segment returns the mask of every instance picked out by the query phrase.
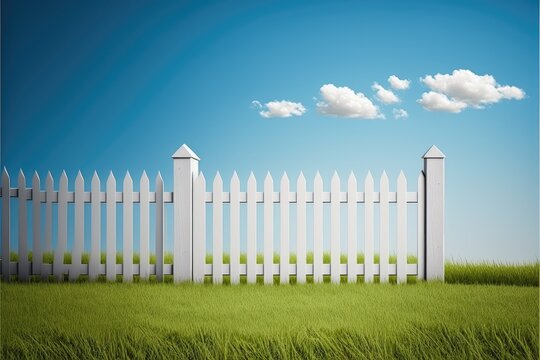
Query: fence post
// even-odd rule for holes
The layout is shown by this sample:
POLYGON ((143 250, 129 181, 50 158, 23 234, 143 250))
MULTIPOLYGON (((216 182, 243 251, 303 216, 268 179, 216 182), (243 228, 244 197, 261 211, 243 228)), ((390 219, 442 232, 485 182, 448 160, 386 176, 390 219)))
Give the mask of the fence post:
POLYGON ((445 239, 444 225, 445 193, 445 156, 434 144, 426 153, 423 157, 424 161, 424 169, 426 185, 425 190, 425 270, 426 280, 440 280, 444 281, 445 239))
POLYGON ((193 180, 198 174, 198 166, 199 158, 188 146, 184 144, 172 155, 173 161, 173 175, 174 179, 173 194, 174 217, 173 224, 174 228, 173 261, 173 276, 174 282, 187 281, 192 281, 193 277, 193 259, 192 255, 193 247, 193 226, 192 222, 193 210, 193 204, 192 200, 193 190, 193 180))

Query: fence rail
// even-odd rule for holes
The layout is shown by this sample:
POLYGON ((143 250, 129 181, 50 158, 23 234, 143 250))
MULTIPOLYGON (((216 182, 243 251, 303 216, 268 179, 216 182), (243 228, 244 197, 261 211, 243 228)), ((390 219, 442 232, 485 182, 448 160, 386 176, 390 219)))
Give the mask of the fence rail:
POLYGON ((84 179, 79 171, 75 181, 75 191, 68 191, 68 179, 65 172, 61 174, 58 190, 54 190, 54 179, 49 172, 46 178, 45 190, 41 190, 41 182, 37 172, 32 176, 32 188, 27 188, 25 175, 20 171, 16 187, 11 188, 8 171, 3 169, 0 193, 2 200, 2 251, 1 268, 3 281, 10 281, 13 274, 23 282, 35 275, 47 278, 52 274, 61 282, 66 274, 71 281, 88 274, 90 281, 103 274, 112 282, 121 274, 124 281, 132 281, 134 275, 146 280, 152 274, 161 282, 164 275, 173 275, 175 282, 186 281, 203 282, 206 276, 211 276, 214 283, 221 283, 224 276, 229 276, 232 284, 240 283, 240 276, 246 276, 248 284, 256 282, 257 276, 263 276, 264 283, 272 285, 274 276, 279 276, 280 283, 289 283, 291 276, 295 276, 298 283, 306 282, 307 276, 312 276, 314 282, 321 282, 324 275, 329 275, 332 282, 339 283, 344 275, 348 282, 356 282, 360 275, 369 283, 378 275, 380 282, 387 282, 390 275, 396 275, 398 283, 406 282, 407 275, 415 275, 420 279, 444 279, 444 156, 434 145, 424 156, 424 168, 416 179, 417 191, 407 191, 407 180, 403 172, 398 175, 396 191, 389 191, 389 180, 385 172, 380 178, 379 191, 375 193, 373 176, 368 173, 360 190, 355 176, 351 173, 343 190, 337 172, 330 181, 330 191, 323 191, 323 180, 318 172, 314 179, 312 192, 306 191, 306 180, 302 172, 296 181, 296 192, 290 192, 290 181, 286 173, 281 177, 278 192, 269 173, 263 181, 262 191, 257 191, 257 179, 252 173, 247 182, 247 191, 240 191, 240 180, 234 172, 229 191, 224 191, 222 179, 218 171, 208 192, 204 173, 198 171, 198 157, 184 144, 173 156, 174 179, 172 192, 165 192, 163 179, 159 173, 155 180, 155 191, 149 191, 150 181, 144 171, 140 181, 140 191, 133 192, 133 181, 128 171, 123 181, 123 191, 118 192, 115 178, 112 173, 108 176, 104 192, 97 174, 92 177, 90 191, 84 191, 84 179), (407 206, 410 202, 416 204, 417 264, 407 264, 407 206), (173 264, 164 264, 164 238, 165 224, 164 207, 166 203, 173 203, 173 264), (11 210, 11 198, 18 199, 18 262, 6 261, 11 251, 11 210), (390 204, 396 204, 396 224, 397 264, 389 264, 390 204), (330 204, 330 264, 323 263, 323 229, 325 225, 323 204, 330 204), (67 242, 68 204, 74 204, 74 235, 71 264, 64 264, 67 242), (240 204, 246 205, 247 264, 240 263, 240 204), (257 203, 263 203, 263 264, 257 264, 257 203), (224 233, 224 204, 229 204, 230 264, 223 263, 224 233), (206 264, 207 203, 212 205, 212 264, 206 264), (139 204, 139 264, 133 264, 134 243, 133 204, 139 204), (347 262, 341 263, 341 204, 347 204, 346 248, 347 262), (289 263, 291 232, 291 203, 296 209, 296 247, 293 251, 297 256, 296 264, 289 263), (53 230, 53 203, 56 204, 58 222, 53 264, 43 263, 43 253, 52 251, 53 230), (374 204, 379 204, 379 264, 374 263, 374 204), (150 204, 155 208, 154 224, 156 264, 150 264, 150 204), (105 264, 101 264, 101 218, 102 204, 106 213, 105 264), (116 238, 116 215, 118 202, 123 205, 122 218, 123 235, 121 239, 116 238), (357 264, 359 227, 364 231, 364 264, 357 264), (313 206, 312 239, 307 239, 306 204, 313 206), (90 204, 90 237, 85 239, 85 204, 90 204), (274 204, 279 204, 279 235, 274 233, 274 204), (82 264, 83 245, 90 240, 89 264, 82 264), (123 264, 116 264, 117 241, 123 244, 123 264), (279 264, 273 263, 275 235, 279 237, 279 264), (308 240, 313 246, 313 263, 306 262, 308 240), (357 222, 357 208, 360 203, 364 208, 364 223, 357 222), (31 207, 32 239, 28 238, 28 202, 31 207), (43 204, 45 208, 45 230, 41 231, 41 216, 43 204), (30 246, 33 262, 28 259, 30 246))

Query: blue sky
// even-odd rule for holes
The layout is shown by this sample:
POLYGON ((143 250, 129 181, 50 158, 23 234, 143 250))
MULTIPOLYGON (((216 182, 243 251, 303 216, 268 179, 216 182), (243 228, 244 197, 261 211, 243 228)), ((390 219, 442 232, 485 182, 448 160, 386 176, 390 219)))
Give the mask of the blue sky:
MULTIPOLYGON (((219 169, 227 186, 234 169, 240 174, 243 190, 250 170, 261 180, 269 169, 276 183, 283 170, 295 178, 302 169, 310 185, 317 169, 328 183, 335 169, 344 180, 352 169, 361 180, 370 169, 377 180, 385 168, 394 184, 400 169, 407 174, 411 192, 423 164, 420 156, 434 143, 447 155, 447 258, 522 261, 538 259, 538 3, 533 1, 414 1, 405 3, 398 1, 199 2, 155 1, 51 1, 2 1, 2 93, 1 162, 14 177, 20 167, 28 174, 37 169, 43 179, 48 169, 57 177, 64 168, 72 181, 79 169, 88 180, 95 169, 104 178, 112 169, 119 180, 128 169, 136 179, 145 168, 151 178, 160 170, 170 192, 172 177, 172 153, 185 142, 201 157, 200 168, 210 178, 219 169), (389 105, 377 97, 379 87, 391 91, 401 101, 389 105), (387 80, 392 75, 411 81, 407 89, 397 90, 387 80), (392 110, 404 109, 408 116, 396 119, 392 110), (265 105, 278 100, 285 103, 265 105)), ((378 97, 389 102, 393 97, 387 92, 378 97)))

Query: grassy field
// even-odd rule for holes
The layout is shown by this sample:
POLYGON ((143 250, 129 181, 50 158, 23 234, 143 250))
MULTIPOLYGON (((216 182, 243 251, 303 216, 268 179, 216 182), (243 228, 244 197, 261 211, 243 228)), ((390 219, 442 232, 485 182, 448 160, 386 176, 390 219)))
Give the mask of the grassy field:
MULTIPOLYGON (((252 358, 269 359, 282 358, 437 359, 441 358, 470 359, 539 359, 539 263, 519 265, 480 263, 446 263, 446 283, 386 284, 313 284, 286 286, 265 286, 261 285, 221 286, 146 282, 137 284, 88 282, 59 284, 42 282, 1 284, 1 335, 2 357, 6 359, 35 358, 180 358, 189 359, 252 358)), ((173 258, 167 254, 166 262, 173 258)), ((416 282, 413 276, 409 282, 416 282)))
POLYGON ((349 284, 341 285, 263 286, 259 285, 231 286, 155 284, 150 283, 132 284, 99 283, 55 284, 48 283, 10 284, 2 283, 1 319, 3 358, 148 358, 153 357, 200 358, 354 358, 378 359, 397 358, 411 359, 434 358, 501 358, 538 359, 538 287, 487 285, 454 285, 438 283, 421 283, 413 285, 349 284))

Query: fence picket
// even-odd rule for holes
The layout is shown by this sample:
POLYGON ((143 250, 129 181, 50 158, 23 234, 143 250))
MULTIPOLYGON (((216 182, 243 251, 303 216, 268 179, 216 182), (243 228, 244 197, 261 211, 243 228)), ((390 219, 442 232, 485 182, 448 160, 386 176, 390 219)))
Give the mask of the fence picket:
POLYGON ((373 197, 374 181, 371 172, 369 171, 366 177, 364 186, 365 188, 364 192, 365 212, 365 234, 364 238, 365 244, 364 276, 365 282, 368 283, 373 282, 374 267, 373 264, 374 260, 373 229, 373 197))
POLYGON ((193 237, 193 280, 197 283, 204 283, 206 259, 206 206, 205 202, 206 188, 206 182, 203 174, 201 171, 194 183, 193 196, 193 237))
POLYGON ((58 198, 58 237, 57 246, 54 253, 54 260, 53 271, 57 281, 63 281, 65 268, 64 263, 64 254, 67 248, 67 205, 68 183, 68 179, 65 171, 63 171, 60 180, 58 198))
POLYGON ((401 171, 398 177, 397 184, 397 283, 407 283, 407 273, 406 269, 407 263, 407 206, 406 200, 407 190, 407 184, 405 176, 402 171, 401 171))
POLYGON ((5 166, 2 172, 2 275, 3 281, 9 282, 11 277, 10 274, 10 234, 11 236, 10 227, 10 180, 9 175, 5 166))
POLYGON ((49 170, 46 179, 46 198, 45 221, 45 244, 44 251, 48 253, 52 253, 52 205, 54 193, 54 180, 49 170))
POLYGON ((106 228, 106 275, 108 281, 116 281, 116 181, 112 172, 111 171, 106 184, 106 211, 107 215, 106 228))
POLYGON ((42 252, 41 241, 41 235, 40 228, 41 218, 40 179, 38 173, 35 171, 32 180, 32 230, 33 239, 32 250, 33 254, 32 261, 32 275, 41 275, 41 270, 43 258, 42 252))
POLYGON ((122 268, 123 274, 123 282, 131 282, 133 278, 133 182, 128 170, 124 179, 123 188, 123 264, 122 268))
POLYGON ((301 172, 298 178, 297 183, 297 253, 297 283, 301 284, 306 282, 306 180, 302 172, 301 172))
POLYGON ((248 178, 247 189, 247 283, 256 283, 256 254, 257 232, 256 195, 256 180, 254 175, 252 172, 248 178))
POLYGON ((18 279, 22 281, 28 281, 29 277, 29 270, 27 232, 27 205, 26 180, 23 172, 21 168, 18 177, 18 192, 19 190, 18 198, 19 202, 18 221, 19 257, 18 279))
POLYGON ((380 275, 380 282, 384 283, 388 282, 389 278, 389 209, 388 196, 389 190, 389 181, 386 173, 384 170, 380 182, 380 251, 379 261, 380 275))
POLYGON ((341 252, 340 241, 340 179, 335 171, 331 181, 331 222, 331 242, 330 246, 331 258, 331 282, 335 284, 340 284, 340 258, 341 252))
POLYGON ((230 185, 230 242, 231 240, 230 249, 230 276, 231 284, 239 284, 240 280, 240 199, 239 201, 240 183, 236 170, 233 174, 230 185))
POLYGON ((164 232, 165 228, 164 205, 164 197, 163 199, 164 187, 163 180, 161 176, 160 172, 157 173, 155 184, 156 214, 156 227, 155 240, 156 262, 155 266, 156 272, 156 277, 157 281, 162 282, 164 273, 164 232))
POLYGON ((89 262, 89 279, 93 280, 97 279, 100 273, 101 257, 101 211, 100 188, 100 180, 96 172, 94 172, 91 182, 91 250, 89 262))
POLYGON ((75 182, 75 231, 74 242, 72 254, 72 262, 69 271, 69 277, 70 281, 77 280, 80 273, 82 254, 84 243, 84 178, 79 170, 75 182))
POLYGON ((281 215, 280 224, 280 239, 281 237, 280 246, 280 284, 289 284, 289 276, 290 238, 289 213, 289 180, 287 175, 284 171, 280 185, 280 217, 281 215))
POLYGON ((216 173, 213 184, 213 265, 212 269, 213 275, 213 283, 217 284, 221 284, 223 280, 223 182, 219 172, 216 173))
POLYGON ((347 224, 348 228, 348 263, 347 268, 348 278, 348 282, 353 283, 357 282, 357 179, 352 171, 348 180, 348 190, 347 194, 348 210, 348 220, 347 224))
POLYGON ((149 179, 145 171, 143 171, 140 181, 140 252, 139 267, 140 279, 147 280, 150 274, 149 265, 149 241, 150 237, 149 214, 149 179))
POLYGON ((317 171, 314 181, 314 192, 313 196, 314 200, 313 220, 314 232, 314 253, 313 257, 314 269, 314 276, 313 278, 315 283, 319 283, 323 281, 323 207, 322 203, 323 185, 323 181, 319 172, 317 171))
POLYGON ((425 186, 425 176, 423 171, 421 171, 418 177, 417 186, 418 197, 417 204, 417 272, 419 281, 425 279, 425 212, 425 194, 424 190, 425 186))
POLYGON ((264 182, 264 194, 263 198, 264 204, 264 257, 263 262, 264 284, 273 284, 273 247, 274 237, 273 228, 274 224, 273 217, 274 208, 273 203, 273 180, 269 172, 268 172, 264 182))

